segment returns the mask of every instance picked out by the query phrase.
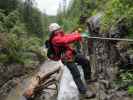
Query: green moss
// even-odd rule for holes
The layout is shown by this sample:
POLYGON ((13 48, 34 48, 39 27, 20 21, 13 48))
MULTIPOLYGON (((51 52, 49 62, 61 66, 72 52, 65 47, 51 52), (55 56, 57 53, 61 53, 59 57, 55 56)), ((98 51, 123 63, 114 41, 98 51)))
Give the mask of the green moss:
POLYGON ((129 94, 133 94, 133 86, 129 86, 128 88, 128 92, 129 94))

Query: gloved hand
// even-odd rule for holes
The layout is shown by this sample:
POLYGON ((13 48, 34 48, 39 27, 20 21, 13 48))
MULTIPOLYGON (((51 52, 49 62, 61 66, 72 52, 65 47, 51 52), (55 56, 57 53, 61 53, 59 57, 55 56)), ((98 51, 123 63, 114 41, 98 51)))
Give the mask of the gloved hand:
POLYGON ((84 38, 88 38, 89 37, 89 33, 87 32, 83 32, 82 34, 81 32, 81 37, 84 38))

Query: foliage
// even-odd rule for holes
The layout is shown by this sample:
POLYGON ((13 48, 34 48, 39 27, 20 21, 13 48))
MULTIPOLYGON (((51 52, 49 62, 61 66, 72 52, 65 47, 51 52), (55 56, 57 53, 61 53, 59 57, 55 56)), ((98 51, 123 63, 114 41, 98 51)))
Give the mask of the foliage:
POLYGON ((27 0, 24 2, 20 0, 0 0, 0 62, 3 63, 12 63, 31 64, 35 62, 35 57, 37 61, 41 59, 37 57, 43 56, 41 60, 41 61, 45 60, 45 54, 42 53, 40 49, 42 45, 44 37, 45 37, 44 32, 48 32, 46 30, 48 21, 47 20, 47 16, 46 14, 42 14, 35 6, 32 5, 35 3, 31 0, 27 0), (25 7, 25 3, 27 2, 27 4, 25 7), (37 51, 38 53, 34 52, 37 51), (32 3, 30 2, 32 1, 32 3), (29 11, 30 10, 32 11, 29 11))
POLYGON ((66 12, 64 13, 61 6, 59 6, 59 8, 57 18, 57 22, 63 27, 65 31, 72 31, 74 27, 75 28, 77 25, 78 27, 79 18, 81 14, 80 9, 80 0, 74 0, 72 1, 71 2, 71 3, 66 12))
POLYGON ((105 13, 103 18, 102 25, 103 30, 108 30, 110 27, 115 26, 119 23, 119 22, 124 20, 124 24, 128 27, 128 32, 130 32, 128 33, 133 32, 132 28, 133 26, 133 22, 132 24, 133 20, 133 5, 132 7, 133 3, 132 0, 112 0, 108 2, 105 6, 106 9, 104 9, 104 13, 105 13))
POLYGON ((35 7, 33 5, 33 1, 31 0, 26 0, 24 4, 23 13, 23 19, 26 24, 27 30, 28 32, 34 34, 39 37, 42 37, 44 33, 42 19, 42 15, 40 11, 35 7))
POLYGON ((41 40, 39 38, 35 37, 29 37, 31 38, 25 37, 21 38, 19 37, 15 34, 9 34, 8 37, 5 49, 6 49, 6 52, 2 53, 1 54, 0 60, 4 62, 5 63, 11 63, 15 62, 19 63, 24 64, 28 61, 30 61, 30 63, 33 59, 33 57, 32 59, 33 55, 35 55, 33 51, 35 51, 39 50, 39 49, 41 45, 41 40))
POLYGON ((70 4, 67 9, 66 13, 64 14, 63 10, 59 10, 61 9, 60 5, 59 8, 57 17, 57 21, 63 26, 66 26, 64 27, 66 31, 71 30, 73 30, 75 27, 80 26, 86 25, 85 23, 86 19, 85 18, 89 17, 97 13, 98 12, 103 10, 104 6, 103 5, 108 1, 106 0, 72 0, 70 3, 70 4), (83 20, 84 20, 82 24, 81 21, 83 20))
POLYGON ((5 27, 3 22, 4 22, 5 13, 4 15, 3 10, 0 10, 0 32, 4 32, 5 31, 5 27))
POLYGON ((8 15, 8 13, 13 11, 14 10, 18 7, 19 3, 21 0, 0 0, 0 9, 4 10, 6 15, 7 13, 8 15))
POLYGON ((61 6, 59 6, 58 16, 57 17, 58 21, 61 25, 65 26, 66 29, 64 30, 71 30, 75 27, 73 26, 80 26, 80 17, 89 17, 93 15, 95 15, 100 12, 103 13, 103 17, 101 21, 101 31, 106 31, 106 32, 112 27, 114 27, 121 23, 120 22, 124 23, 124 27, 125 25, 126 29, 128 29, 126 33, 128 37, 133 37, 133 33, 132 35, 133 29, 132 30, 133 24, 133 4, 132 0, 72 0, 68 8, 67 9, 66 13, 64 14, 63 10, 59 10, 61 9, 61 6))
POLYGON ((6 28, 7 32, 11 32, 10 31, 14 26, 14 24, 15 26, 18 20, 19 22, 19 15, 18 11, 14 10, 16 11, 14 11, 10 13, 5 17, 4 18, 4 24, 6 28))
POLYGON ((128 92, 129 94, 133 94, 133 86, 129 86, 128 88, 128 92))
POLYGON ((125 69, 121 70, 118 74, 118 77, 117 78, 113 83, 113 84, 116 88, 117 85, 117 89, 119 86, 119 88, 127 90, 129 94, 133 94, 133 70, 132 69, 128 70, 130 69, 125 69))
POLYGON ((121 80, 126 81, 132 81, 133 79, 133 73, 128 71, 127 71, 124 73, 120 74, 120 76, 121 80))

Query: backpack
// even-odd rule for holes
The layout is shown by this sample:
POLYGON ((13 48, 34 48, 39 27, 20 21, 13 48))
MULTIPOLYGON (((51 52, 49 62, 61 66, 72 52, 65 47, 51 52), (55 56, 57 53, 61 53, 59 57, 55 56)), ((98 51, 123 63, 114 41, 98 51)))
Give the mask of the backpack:
POLYGON ((46 40, 45 45, 47 49, 47 56, 48 58, 52 58, 56 57, 56 53, 51 42, 48 40, 46 40))
POLYGON ((65 48, 61 46, 56 46, 59 48, 59 52, 58 53, 54 50, 53 45, 50 40, 46 40, 45 45, 47 49, 47 57, 50 58, 60 58, 63 53, 64 53, 66 49, 65 48))

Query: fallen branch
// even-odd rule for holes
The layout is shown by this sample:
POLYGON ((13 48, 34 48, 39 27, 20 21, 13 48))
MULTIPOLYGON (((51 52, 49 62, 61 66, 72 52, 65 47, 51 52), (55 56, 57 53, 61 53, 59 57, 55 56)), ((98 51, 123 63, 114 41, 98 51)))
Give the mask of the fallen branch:
POLYGON ((53 84, 55 84, 55 86, 58 80, 58 76, 59 78, 58 74, 56 78, 56 76, 54 77, 51 76, 57 73, 59 73, 61 76, 60 72, 61 74, 61 70, 62 71, 60 66, 58 67, 47 73, 40 73, 31 79, 31 83, 30 84, 26 90, 23 95, 27 98, 31 98, 35 95, 41 90, 48 87, 49 86, 53 84))

